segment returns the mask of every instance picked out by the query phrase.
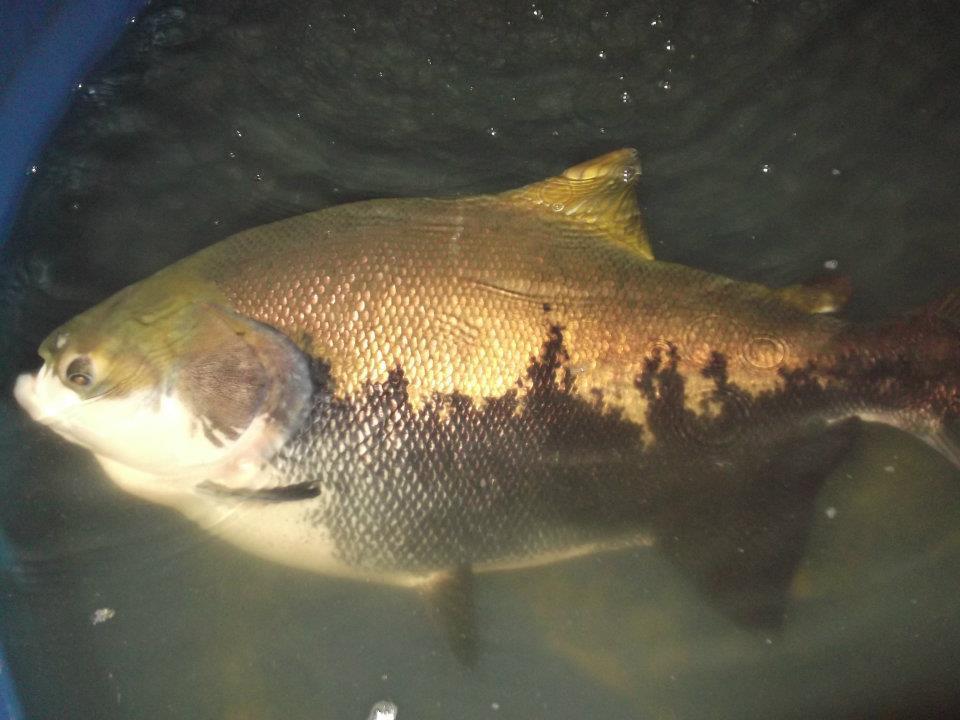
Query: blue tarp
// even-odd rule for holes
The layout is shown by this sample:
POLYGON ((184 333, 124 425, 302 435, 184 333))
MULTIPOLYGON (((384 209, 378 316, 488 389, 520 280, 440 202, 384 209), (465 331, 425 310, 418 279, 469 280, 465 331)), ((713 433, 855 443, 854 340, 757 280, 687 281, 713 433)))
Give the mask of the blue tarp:
POLYGON ((4 0, 0 4, 0 159, 0 242, 6 238, 21 196, 42 148, 71 101, 72 94, 85 75, 111 46, 126 26, 147 2, 141 0, 4 0))
MULTIPOLYGON (((22 195, 43 147, 71 101, 73 93, 86 74, 111 46, 145 4, 147 0, 0 0, 0 244, 6 239, 22 195)), ((0 646, 0 720, 19 720, 24 717, 14 691, 14 683, 3 650, 0 646)), ((0 563, 5 542, 0 527, 0 563)))

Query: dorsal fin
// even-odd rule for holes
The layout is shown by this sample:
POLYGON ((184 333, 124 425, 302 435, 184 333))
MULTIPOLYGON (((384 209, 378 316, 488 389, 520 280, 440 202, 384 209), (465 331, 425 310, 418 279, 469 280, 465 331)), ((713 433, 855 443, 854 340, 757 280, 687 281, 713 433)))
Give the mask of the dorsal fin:
POLYGON ((849 300, 852 293, 852 283, 848 276, 840 274, 830 274, 817 277, 805 282, 779 288, 774 291, 782 300, 802 311, 812 314, 834 313, 842 310, 849 300))
POLYGON ((549 212, 598 230, 615 242, 629 247, 646 259, 655 259, 643 226, 634 188, 640 172, 640 163, 635 149, 623 148, 568 168, 561 175, 500 194, 501 198, 520 204, 544 209, 549 212))

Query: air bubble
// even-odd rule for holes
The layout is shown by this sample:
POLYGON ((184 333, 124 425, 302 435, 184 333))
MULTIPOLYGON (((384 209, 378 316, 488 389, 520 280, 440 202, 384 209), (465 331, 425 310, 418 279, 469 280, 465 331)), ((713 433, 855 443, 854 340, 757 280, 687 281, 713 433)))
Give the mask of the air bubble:
POLYGON ((837 176, 841 175, 841 170, 838 168, 832 168, 831 171, 831 175, 833 176, 837 176))

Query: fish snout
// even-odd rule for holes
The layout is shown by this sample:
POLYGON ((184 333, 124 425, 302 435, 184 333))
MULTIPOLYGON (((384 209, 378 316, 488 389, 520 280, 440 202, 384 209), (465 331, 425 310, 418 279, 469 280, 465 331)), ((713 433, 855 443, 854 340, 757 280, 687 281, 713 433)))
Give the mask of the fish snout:
POLYGON ((49 363, 45 363, 37 373, 23 373, 16 380, 13 392, 15 399, 34 421, 47 425, 54 423, 60 424, 60 417, 64 412, 77 404, 79 398, 63 384, 49 363))
POLYGON ((28 373, 24 373, 18 376, 14 386, 13 393, 14 397, 22 408, 35 420, 41 421, 37 398, 37 382, 38 374, 28 373))

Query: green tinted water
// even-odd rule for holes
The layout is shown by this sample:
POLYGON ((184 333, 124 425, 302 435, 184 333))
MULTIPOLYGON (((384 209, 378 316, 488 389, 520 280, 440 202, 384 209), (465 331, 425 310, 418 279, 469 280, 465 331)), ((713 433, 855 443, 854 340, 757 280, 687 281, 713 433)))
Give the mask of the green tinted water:
POLYGON ((0 523, 13 548, 13 563, 0 577, 0 622, 11 665, 32 718, 364 718, 379 699, 397 702, 401 718, 681 718, 925 716, 960 706, 954 660, 960 648, 960 486, 958 473, 925 447, 893 431, 873 427, 825 488, 782 632, 756 634, 724 619, 655 551, 621 553, 477 581, 482 656, 476 670, 460 668, 416 594, 304 574, 263 562, 213 540, 173 513, 129 499, 104 482, 88 456, 30 425, 9 396, 13 376, 36 365, 35 346, 54 325, 118 288, 236 230, 311 209, 365 197, 470 193, 513 187, 618 146, 639 147, 644 165, 640 196, 659 257, 774 285, 813 276, 833 260, 856 284, 851 316, 871 319, 912 307, 960 283, 958 124, 953 113, 960 92, 950 69, 960 50, 949 29, 950 9, 907 3, 598 3, 461 5, 413 2, 394 8, 328 3, 155 2, 84 88, 42 161, 5 255, 0 458, 0 523))

